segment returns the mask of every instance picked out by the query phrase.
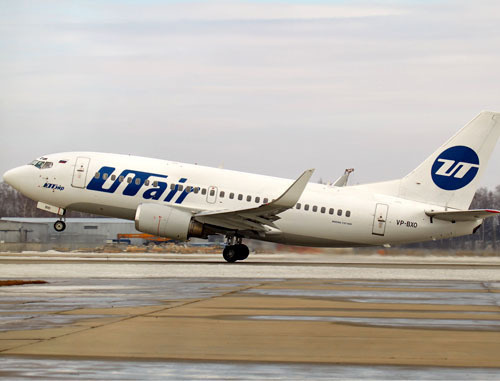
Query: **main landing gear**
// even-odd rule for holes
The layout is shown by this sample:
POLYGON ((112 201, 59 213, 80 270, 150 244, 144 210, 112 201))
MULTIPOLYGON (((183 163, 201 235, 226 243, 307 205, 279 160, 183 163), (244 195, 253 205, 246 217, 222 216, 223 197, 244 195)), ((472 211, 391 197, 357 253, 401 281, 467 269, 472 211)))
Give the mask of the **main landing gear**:
POLYGON ((234 244, 234 237, 227 237, 227 241, 226 246, 223 251, 223 256, 226 261, 230 263, 240 260, 245 260, 249 254, 249 250, 247 246, 241 243, 242 239, 241 237, 236 237, 236 244, 234 244))
POLYGON ((57 232, 61 232, 65 230, 66 226, 66 224, 63 220, 59 220, 55 222, 53 226, 54 226, 54 228, 57 232))

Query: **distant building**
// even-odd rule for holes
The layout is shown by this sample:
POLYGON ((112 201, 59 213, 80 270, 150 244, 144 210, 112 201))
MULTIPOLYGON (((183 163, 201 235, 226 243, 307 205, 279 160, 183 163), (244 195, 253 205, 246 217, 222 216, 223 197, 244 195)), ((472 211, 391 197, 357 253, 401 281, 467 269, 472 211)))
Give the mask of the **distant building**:
MULTIPOLYGON (((0 221, 0 251, 21 251, 25 250, 42 251, 53 249, 66 249, 70 250, 99 247, 117 240, 119 234, 143 234, 136 230, 134 221, 110 218, 66 218, 66 229, 62 232, 55 231, 53 225, 57 218, 3 217, 0 221)), ((153 241, 145 240, 141 238, 127 238, 121 238, 120 243, 126 243, 139 246, 153 241)), ((219 235, 208 236, 208 243, 223 243, 224 237, 219 235)), ((189 244, 207 244, 205 240, 194 238, 189 241, 189 244)))
MULTIPOLYGON (((11 243, 22 244, 40 244, 49 248, 58 247, 64 247, 70 249, 85 247, 95 247, 104 245, 111 240, 116 239, 118 234, 133 234, 140 233, 135 228, 134 221, 106 218, 70 218, 66 219, 66 229, 62 232, 56 232, 53 227, 56 218, 23 218, 5 217, 0 219, 0 244, 7 244, 11 243)), ((143 239, 131 239, 133 244, 143 244, 143 239)))

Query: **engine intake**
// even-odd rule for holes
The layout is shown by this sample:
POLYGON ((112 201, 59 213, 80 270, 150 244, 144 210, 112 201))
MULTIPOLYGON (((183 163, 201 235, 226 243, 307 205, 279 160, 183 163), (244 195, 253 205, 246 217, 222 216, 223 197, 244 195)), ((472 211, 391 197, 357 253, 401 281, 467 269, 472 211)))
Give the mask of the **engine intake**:
POLYGON ((135 226, 138 231, 162 237, 166 237, 184 241, 191 237, 198 237, 207 238, 203 224, 193 219, 191 213, 167 205, 149 204, 141 204, 137 209, 135 216, 135 226))

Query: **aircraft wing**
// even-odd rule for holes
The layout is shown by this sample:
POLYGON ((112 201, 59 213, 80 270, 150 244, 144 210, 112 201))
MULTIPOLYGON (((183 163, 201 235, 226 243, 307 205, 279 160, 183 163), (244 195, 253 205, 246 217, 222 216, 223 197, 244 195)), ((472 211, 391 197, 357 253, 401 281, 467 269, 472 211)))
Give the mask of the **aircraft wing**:
POLYGON ((278 228, 274 225, 274 221, 281 219, 277 214, 294 207, 302 194, 315 169, 308 169, 281 195, 281 196, 269 203, 258 206, 253 208, 234 210, 208 211, 195 214, 194 217, 199 222, 233 230, 253 230, 259 232, 279 232, 278 228))
POLYGON ((441 220, 453 222, 456 221, 475 221, 479 219, 483 219, 487 218, 492 217, 500 213, 500 210, 484 209, 475 209, 477 210, 455 211, 424 211, 429 217, 441 220))

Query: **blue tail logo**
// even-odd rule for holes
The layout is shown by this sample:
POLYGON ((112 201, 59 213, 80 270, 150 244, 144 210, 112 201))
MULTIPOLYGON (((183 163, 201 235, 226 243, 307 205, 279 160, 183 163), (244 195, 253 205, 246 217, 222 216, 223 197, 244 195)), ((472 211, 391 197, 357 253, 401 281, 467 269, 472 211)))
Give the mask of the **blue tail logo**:
POLYGON ((455 146, 447 149, 440 154, 433 163, 431 170, 432 179, 439 188, 450 191, 460 189, 468 185, 476 176, 479 170, 479 158, 476 152, 470 148, 465 146, 455 146))

